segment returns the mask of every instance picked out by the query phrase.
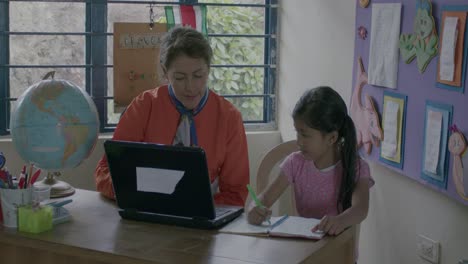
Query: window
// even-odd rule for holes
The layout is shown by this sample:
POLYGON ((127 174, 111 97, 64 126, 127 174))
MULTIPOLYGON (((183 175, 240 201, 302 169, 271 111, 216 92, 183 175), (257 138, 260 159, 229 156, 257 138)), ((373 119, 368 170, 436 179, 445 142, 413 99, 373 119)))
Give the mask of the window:
POLYGON ((174 4, 206 4, 208 11, 207 19, 208 37, 214 52, 214 56, 209 81, 209 87, 233 103, 241 112, 247 127, 270 128, 274 126, 275 118, 276 45, 277 15, 277 0, 216 0, 154 1, 92 0, 56 0, 28 1, 17 0, 13 1, 0 1, 0 135, 8 135, 10 115, 16 100, 28 87, 40 80, 48 72, 53 70, 59 78, 72 81, 91 95, 97 107, 101 124, 101 132, 114 131, 120 113, 115 113, 113 107, 113 22, 149 22, 150 4, 153 5, 156 21, 165 21, 163 6, 174 4))

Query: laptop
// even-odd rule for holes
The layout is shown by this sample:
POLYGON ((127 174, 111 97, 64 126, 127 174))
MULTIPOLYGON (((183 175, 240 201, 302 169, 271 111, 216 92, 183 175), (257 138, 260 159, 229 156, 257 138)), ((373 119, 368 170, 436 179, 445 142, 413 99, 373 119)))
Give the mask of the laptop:
POLYGON ((103 143, 108 162, 120 216, 125 219, 135 220, 205 229, 213 229, 221 227, 242 214, 244 207, 236 206, 223 206, 215 205, 212 194, 205 153, 203 149, 196 147, 188 147, 139 142, 108 140, 103 143))

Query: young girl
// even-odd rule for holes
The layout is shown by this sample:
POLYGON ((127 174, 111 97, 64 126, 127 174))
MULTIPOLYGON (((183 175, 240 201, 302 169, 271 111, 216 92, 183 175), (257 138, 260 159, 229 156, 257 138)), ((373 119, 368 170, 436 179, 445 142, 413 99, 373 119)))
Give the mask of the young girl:
POLYGON ((251 203, 248 213, 248 221, 253 224, 260 224, 271 216, 270 208, 290 184, 294 189, 297 213, 302 217, 322 219, 319 224, 310 231, 322 231, 330 235, 336 235, 342 232, 347 227, 358 224, 366 218, 368 212, 369 196, 369 189, 373 184, 367 163, 358 157, 356 145, 356 134, 354 124, 347 112, 347 107, 339 94, 329 87, 317 87, 306 92, 297 103, 293 112, 294 125, 297 132, 297 141, 300 151, 290 154, 280 165, 281 171, 278 177, 258 196, 265 207, 257 206, 251 203))

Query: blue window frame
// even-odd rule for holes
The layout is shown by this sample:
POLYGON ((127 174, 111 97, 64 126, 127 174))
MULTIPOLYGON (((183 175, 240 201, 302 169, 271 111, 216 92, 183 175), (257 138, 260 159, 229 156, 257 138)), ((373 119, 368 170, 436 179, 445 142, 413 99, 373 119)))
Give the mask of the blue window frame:
MULTIPOLYGON (((18 87, 17 79, 30 79, 30 71, 73 71, 82 78, 74 82, 87 91, 93 99, 97 107, 101 124, 100 132, 110 132, 114 130, 117 121, 110 117, 109 109, 112 104, 111 82, 109 76, 112 72, 113 65, 109 58, 109 45, 112 41, 112 33, 108 28, 110 11, 123 5, 139 5, 149 11, 150 4, 154 7, 177 4, 206 5, 210 14, 210 9, 214 12, 231 10, 237 12, 241 9, 260 10, 259 24, 262 28, 257 33, 242 33, 242 21, 234 22, 240 30, 222 30, 218 32, 213 31, 208 17, 208 36, 216 55, 216 50, 220 48, 219 43, 229 43, 235 41, 261 43, 263 54, 256 62, 244 61, 236 62, 221 59, 211 65, 213 74, 218 75, 234 76, 232 83, 221 83, 222 89, 216 91, 235 104, 242 112, 246 126, 265 128, 275 127, 275 104, 277 32, 277 14, 278 0, 232 0, 232 4, 221 0, 149 1, 92 0, 70 0, 66 1, 48 0, 35 1, 17 0, 0 0, 0 135, 8 135, 10 115, 17 97, 28 87, 18 87), (19 7, 40 5, 47 9, 61 4, 65 5, 72 3, 77 4, 82 16, 78 11, 73 15, 81 19, 83 25, 70 29, 53 28, 56 23, 46 27, 37 22, 37 29, 23 28, 15 17, 24 15, 16 12, 19 7), (20 52, 19 45, 32 54, 55 54, 46 47, 25 47, 14 43, 24 43, 31 37, 48 39, 53 38, 58 42, 63 37, 73 38, 78 43, 83 43, 81 52, 82 58, 75 58, 71 61, 67 60, 46 60, 32 61, 15 59, 20 52), (252 89, 243 91, 237 83, 239 79, 252 89), (248 76, 253 76, 260 81, 255 82, 248 76)), ((41 17, 41 8, 34 9, 36 18, 41 17)), ((69 49, 68 43, 63 43, 62 51, 69 49)), ((29 85, 39 81, 29 80, 29 85)), ((57 13, 65 7, 59 6, 57 13)), ((221 76, 217 81, 226 79, 221 76)), ((76 57, 75 53, 70 57, 76 57)), ((44 24, 48 23, 46 18, 44 24)))

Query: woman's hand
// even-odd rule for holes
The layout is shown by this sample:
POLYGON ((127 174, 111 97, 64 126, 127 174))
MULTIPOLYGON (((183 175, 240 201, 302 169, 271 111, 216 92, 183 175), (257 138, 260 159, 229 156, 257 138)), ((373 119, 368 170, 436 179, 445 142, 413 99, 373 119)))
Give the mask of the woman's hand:
POLYGON ((249 210, 247 218, 249 223, 251 224, 258 225, 262 224, 263 222, 271 217, 272 211, 269 209, 263 206, 254 206, 249 210))
POLYGON ((319 224, 312 228, 311 232, 317 232, 321 231, 329 235, 337 235, 341 233, 346 227, 345 223, 344 222, 340 216, 331 216, 325 215, 321 220, 319 224))

